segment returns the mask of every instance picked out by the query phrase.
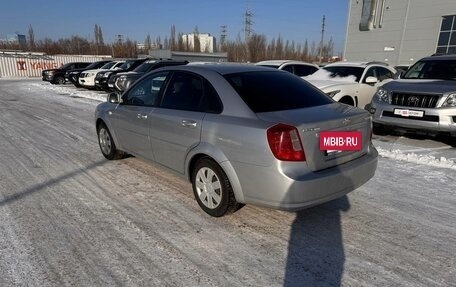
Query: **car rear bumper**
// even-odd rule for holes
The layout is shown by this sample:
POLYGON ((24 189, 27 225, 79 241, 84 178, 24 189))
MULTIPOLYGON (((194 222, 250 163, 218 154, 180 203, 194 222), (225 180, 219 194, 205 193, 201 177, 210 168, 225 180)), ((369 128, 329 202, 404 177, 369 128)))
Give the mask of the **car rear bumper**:
POLYGON ((362 185, 374 176, 377 165, 377 159, 378 153, 375 148, 371 145, 368 153, 358 158, 340 165, 320 171, 314 172, 302 167, 306 163, 288 163, 280 164, 275 167, 262 167, 239 163, 234 165, 237 172, 240 183, 242 187, 245 203, 253 204, 283 210, 294 211, 317 205, 326 202, 344 195, 354 190, 362 185))

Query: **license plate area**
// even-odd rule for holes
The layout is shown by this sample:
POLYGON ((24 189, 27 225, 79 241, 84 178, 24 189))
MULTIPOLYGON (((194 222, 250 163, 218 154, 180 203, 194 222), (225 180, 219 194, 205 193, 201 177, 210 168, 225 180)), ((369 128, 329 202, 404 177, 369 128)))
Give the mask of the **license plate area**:
POLYGON ((394 109, 394 115, 398 115, 404 117, 416 117, 420 118, 424 117, 424 111, 417 110, 403 109, 394 109))
POLYGON ((362 148, 362 131, 322 131, 319 136, 320 144, 320 150, 325 152, 325 155, 335 155, 343 152, 350 151, 360 151, 362 148))

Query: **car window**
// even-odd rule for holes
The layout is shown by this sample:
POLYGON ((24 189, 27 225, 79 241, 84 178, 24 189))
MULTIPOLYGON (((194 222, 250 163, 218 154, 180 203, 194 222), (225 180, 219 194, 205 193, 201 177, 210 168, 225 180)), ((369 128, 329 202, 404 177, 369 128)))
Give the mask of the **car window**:
POLYGON ((388 79, 392 79, 394 76, 394 74, 389 70, 383 67, 376 67, 376 73, 377 77, 380 82, 385 80, 388 79))
POLYGON ((376 77, 375 69, 376 68, 372 67, 367 70, 363 80, 363 83, 366 83, 366 79, 369 77, 376 77))
POLYGON ((291 73, 293 73, 293 65, 287 65, 283 67, 282 70, 287 71, 291 73))
POLYGON ((329 71, 331 77, 339 77, 343 78, 353 76, 357 77, 356 78, 356 82, 359 82, 363 72, 364 72, 364 68, 360 67, 344 66, 338 66, 340 65, 336 66, 323 67, 323 70, 329 71))
POLYGON ((310 75, 317 71, 318 69, 317 67, 305 65, 295 65, 294 68, 294 72, 297 76, 302 77, 310 75))
POLYGON ((138 83, 133 86, 123 97, 123 104, 129 105, 144 106, 154 106, 161 92, 165 82, 168 72, 161 72, 163 73, 154 74, 150 75, 143 79, 138 83))
POLYGON ((220 99, 217 93, 213 87, 208 81, 204 79, 203 81, 204 93, 204 98, 202 107, 202 110, 208 113, 221 113, 223 109, 223 107, 220 99))
POLYGON ((278 111, 304 108, 328 104, 334 101, 318 89, 300 78, 294 75, 288 73, 278 72, 272 70, 261 72, 249 72, 230 74, 224 76, 252 111, 256 113, 278 111))
POLYGON ((192 111, 202 111, 203 89, 203 79, 196 75, 188 73, 182 72, 174 72, 170 80, 164 95, 160 106, 164 108, 183 110, 192 111))

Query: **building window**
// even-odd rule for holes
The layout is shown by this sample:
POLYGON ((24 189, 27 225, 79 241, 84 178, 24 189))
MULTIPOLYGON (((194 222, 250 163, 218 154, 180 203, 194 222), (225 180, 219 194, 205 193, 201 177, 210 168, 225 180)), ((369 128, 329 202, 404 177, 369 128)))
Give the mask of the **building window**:
POLYGON ((436 53, 443 54, 456 54, 456 15, 449 16, 442 16, 442 22, 438 41, 437 46, 436 53))

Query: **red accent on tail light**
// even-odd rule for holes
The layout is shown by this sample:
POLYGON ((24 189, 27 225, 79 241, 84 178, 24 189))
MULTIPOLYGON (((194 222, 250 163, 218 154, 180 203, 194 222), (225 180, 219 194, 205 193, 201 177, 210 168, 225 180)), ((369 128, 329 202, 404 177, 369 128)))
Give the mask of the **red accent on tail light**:
POLYGON ((284 161, 305 161, 306 159, 305 154, 298 131, 296 127, 284 124, 277 124, 267 130, 267 137, 268 143, 273 154, 277 159, 284 161))

